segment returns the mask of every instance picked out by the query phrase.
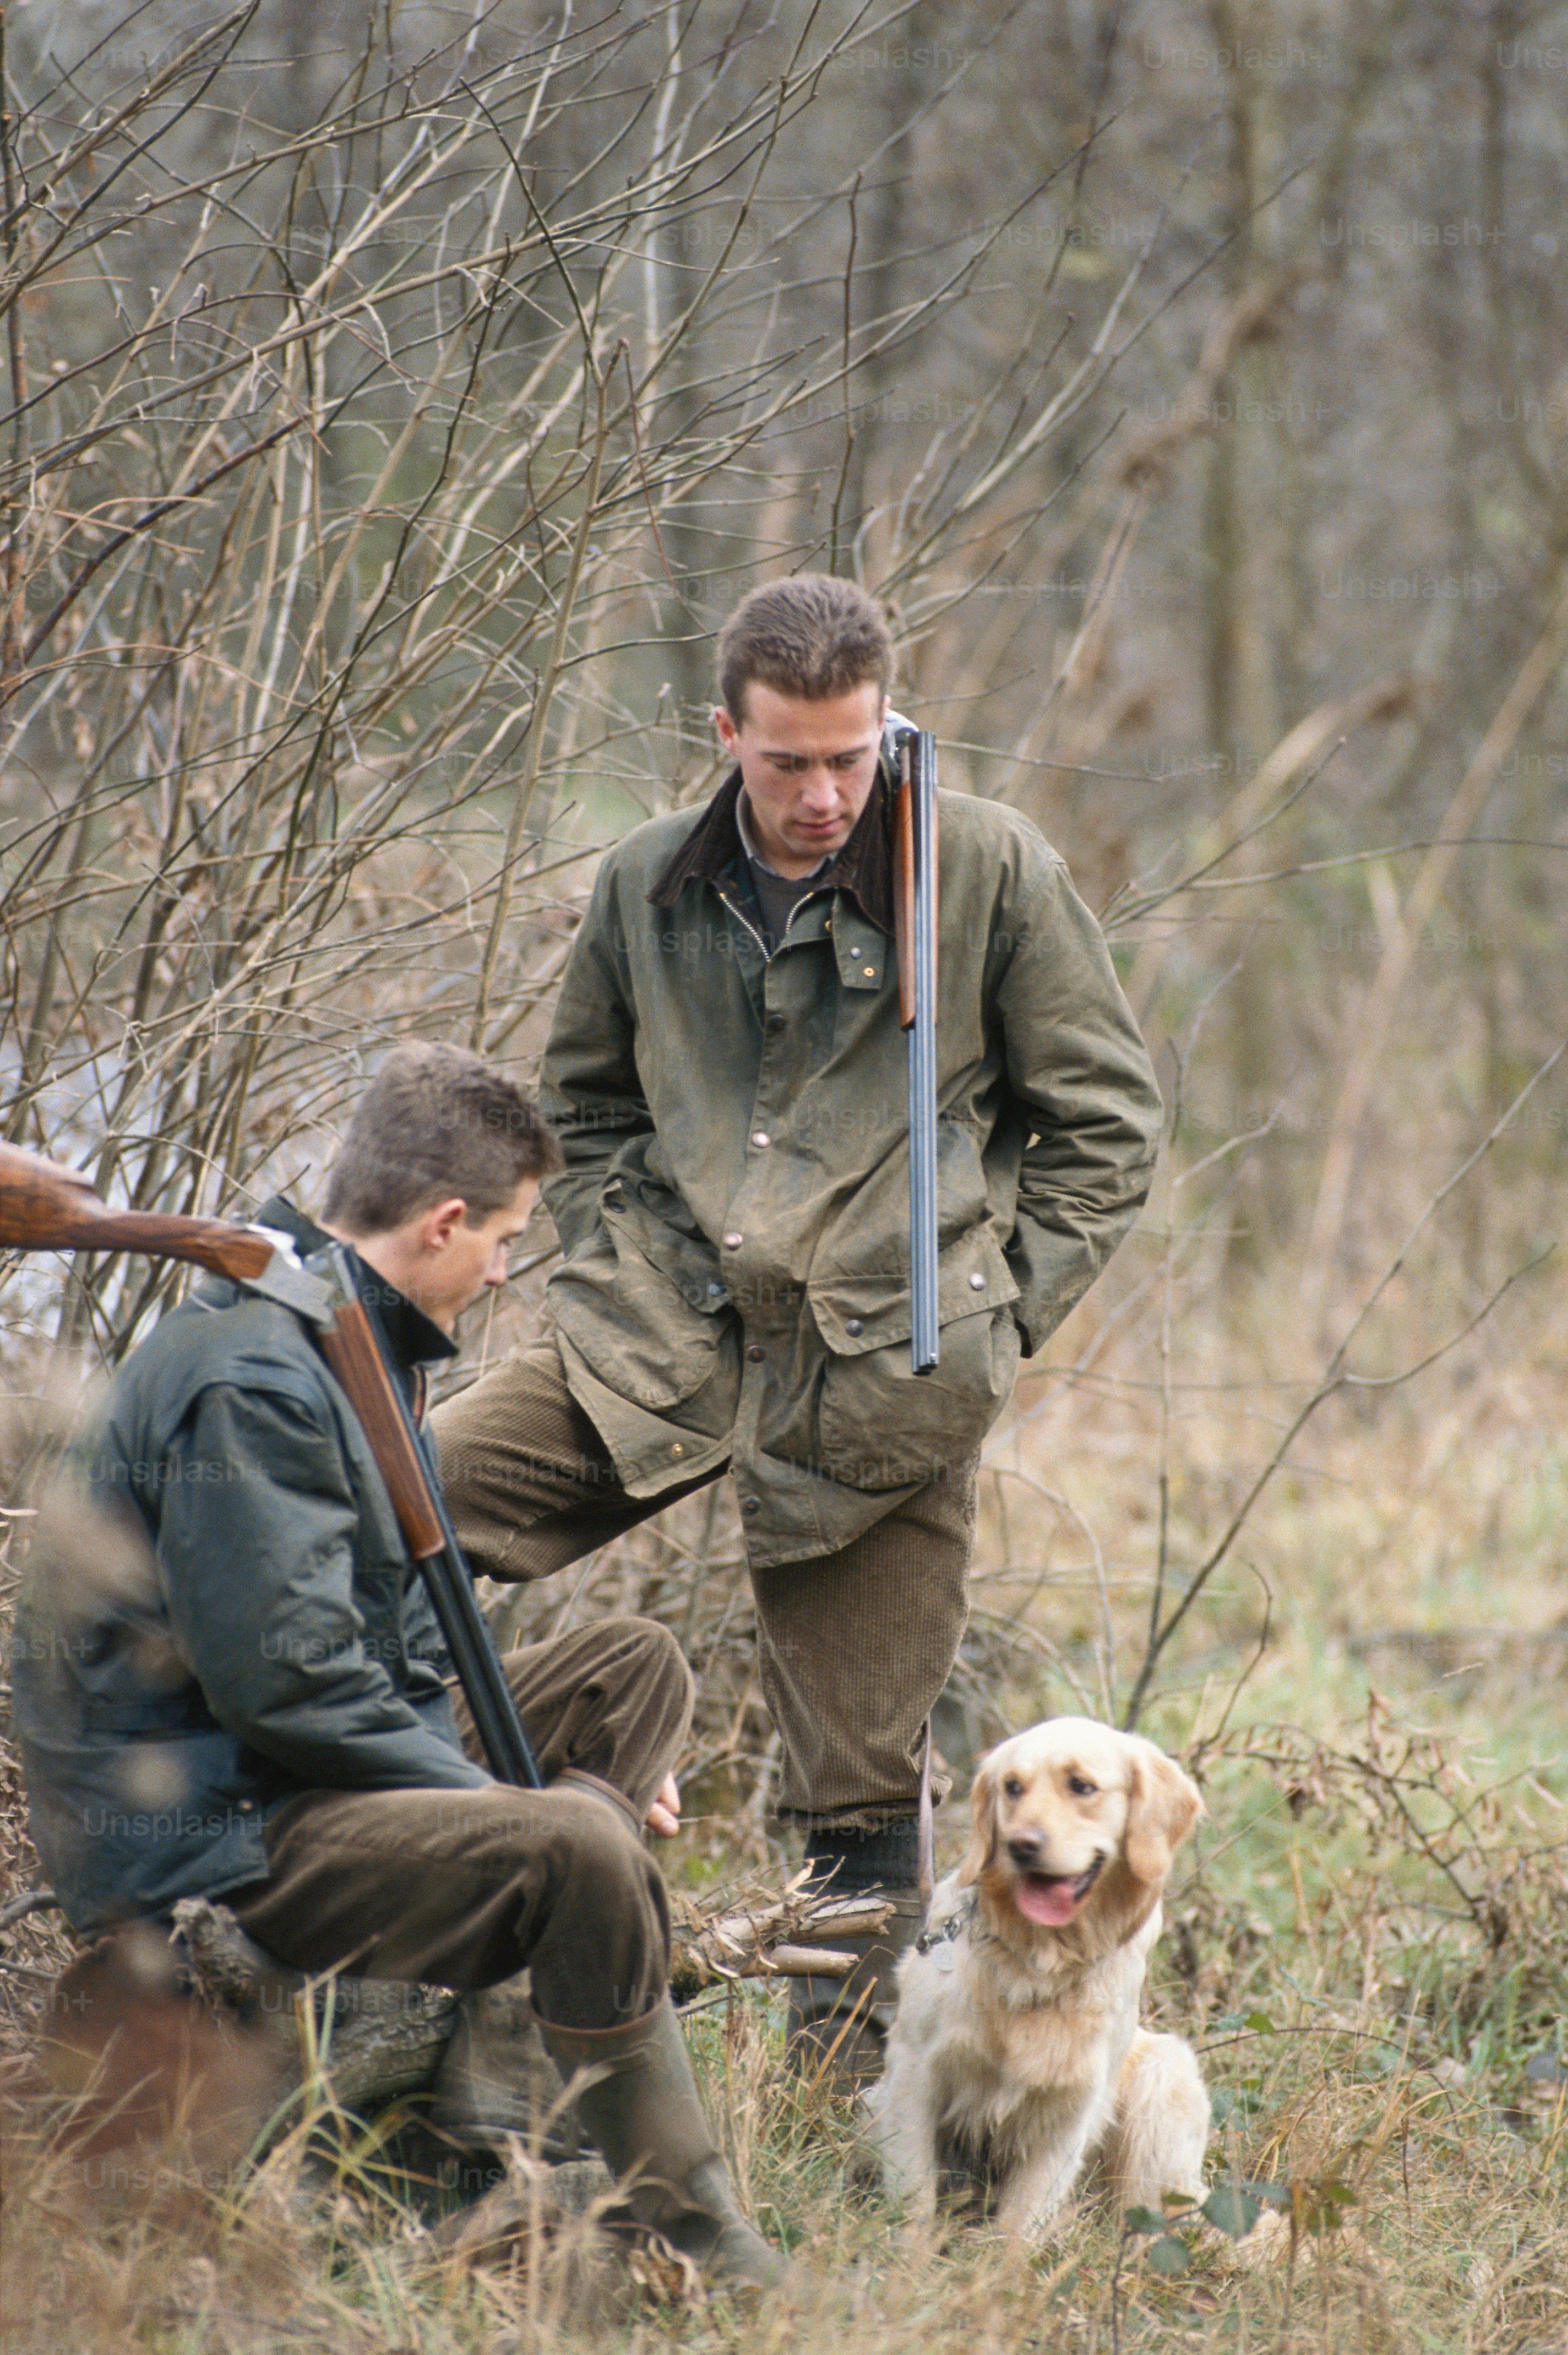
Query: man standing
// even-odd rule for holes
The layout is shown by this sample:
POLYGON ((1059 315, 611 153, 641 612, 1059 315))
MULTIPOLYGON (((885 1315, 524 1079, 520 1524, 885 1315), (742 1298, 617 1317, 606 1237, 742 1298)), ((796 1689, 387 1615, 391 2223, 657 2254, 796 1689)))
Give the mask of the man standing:
POLYGON ((979 1444, 1008 1400, 1020 1353, 1036 1351, 1102 1268, 1147 1193, 1160 1112, 1149 1061, 1097 929, 1056 855, 1026 820, 998 804, 941 796, 938 1066, 939 1369, 917 1380, 910 1364, 907 1061, 897 995, 891 833, 892 783, 882 751, 892 647, 880 610, 852 583, 809 574, 763 587, 745 599, 720 635, 718 736, 736 768, 699 817, 677 812, 642 825, 606 856, 567 970, 543 1066, 540 1100, 565 1158, 544 1189, 564 1251, 549 1289, 554 1336, 526 1346, 436 1415, 459 1532, 477 1569, 514 1581, 553 1571, 726 1469, 734 1477, 756 1604, 763 1692, 783 1741, 779 1813, 805 1828, 807 1856, 844 1891, 880 1885, 897 1911, 848 1983, 795 1981, 794 2049, 832 2050, 852 2075, 874 2068, 895 1959, 918 1927, 916 1819, 925 1727, 964 1633, 979 1444))
MULTIPOLYGON (((221 1897, 251 1937, 285 1966, 478 1988, 529 1969, 542 2038, 565 2075, 594 2069, 578 2111, 615 2173, 635 2172, 631 2219, 658 2230, 720 2279, 766 2285, 781 2264, 739 2214, 705 2119, 667 1988, 670 1929, 664 1883, 638 1838, 645 1820, 673 1831, 679 1803, 669 1772, 690 1721, 691 1678, 672 1636, 648 1621, 610 1620, 512 1655, 503 1665, 549 1787, 536 1793, 496 1783, 485 1769, 424 1585, 412 1570, 365 1433, 302 1320, 272 1300, 214 1281, 164 1320, 118 1373, 30 1561, 14 1645, 16 1712, 36 1844, 72 1926, 88 1936, 166 1918, 180 1897, 221 1897)), ((393 1051, 359 1103, 329 1178, 321 1228, 279 1199, 260 1213, 307 1254, 338 1237, 375 1275, 366 1293, 392 1372, 419 1412, 425 1366, 453 1356, 455 1319, 486 1285, 497 1285, 556 1149, 533 1104, 496 1069, 454 1049, 411 1045, 393 1051)))

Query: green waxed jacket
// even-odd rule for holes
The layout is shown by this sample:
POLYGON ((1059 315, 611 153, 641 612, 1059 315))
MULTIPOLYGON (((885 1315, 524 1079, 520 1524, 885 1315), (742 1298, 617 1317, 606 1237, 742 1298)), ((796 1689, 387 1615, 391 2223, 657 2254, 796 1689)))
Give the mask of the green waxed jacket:
POLYGON ((646 1497, 732 1462, 751 1559, 761 1567, 835 1550, 978 1444, 1008 1399, 1019 1353, 1037 1350, 1093 1281, 1137 1213, 1152 1178, 1161 1110, 1149 1060, 1098 930, 1057 855, 1026 819, 998 804, 941 794, 938 1060, 940 1368, 919 1380, 909 1369, 907 1046, 900 1026, 881 786, 851 839, 770 958, 758 933, 734 821, 735 775, 697 823, 684 812, 642 825, 606 857, 562 984, 540 1085, 566 1163, 545 1189, 565 1254, 549 1293, 570 1387, 603 1434, 629 1490, 646 1497))
MULTIPOLYGON (((304 1789, 481 1788, 491 1779, 464 1754, 445 1686, 451 1661, 361 1427, 303 1323, 288 1309, 214 1279, 162 1321, 117 1373, 45 1516, 27 1569, 9 1657, 34 1842, 69 1921, 86 1934, 133 1915, 164 1915, 180 1897, 219 1894, 267 1875, 264 1825, 304 1789)), ((411 1305, 383 1288, 382 1325, 390 1361, 412 1388, 412 1367, 452 1355, 452 1344, 411 1305)), ((308 1252, 327 1238, 279 1199, 260 1214, 308 1252)))

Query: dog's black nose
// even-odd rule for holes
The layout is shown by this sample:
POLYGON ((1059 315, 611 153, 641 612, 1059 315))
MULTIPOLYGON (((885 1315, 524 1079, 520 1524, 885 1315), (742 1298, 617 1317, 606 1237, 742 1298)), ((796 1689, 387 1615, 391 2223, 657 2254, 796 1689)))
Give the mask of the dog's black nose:
POLYGON ((1008 1855, 1014 1862, 1021 1867, 1030 1867, 1038 1860, 1042 1846, 1041 1837, 1036 1833, 1019 1832, 1010 1836, 1007 1843, 1008 1855))

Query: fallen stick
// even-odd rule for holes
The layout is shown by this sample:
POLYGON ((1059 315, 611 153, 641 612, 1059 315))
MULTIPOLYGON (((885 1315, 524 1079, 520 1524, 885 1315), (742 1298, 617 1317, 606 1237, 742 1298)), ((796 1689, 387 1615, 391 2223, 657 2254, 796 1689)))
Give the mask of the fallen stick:
POLYGON ((27 1891, 0 1909, 0 1933, 34 1912, 58 1909, 59 1902, 50 1889, 38 1889, 27 1891))
POLYGON ((836 1947, 831 1942, 873 1934, 886 1925, 891 1904, 862 1895, 844 1896, 811 1892, 808 1872, 801 1872, 781 1896, 735 1907, 709 1919, 689 1914, 675 1925, 670 1982, 672 1994, 681 2001, 713 1985, 741 1978, 804 1975, 846 1978, 860 1958, 855 1952, 836 1947))

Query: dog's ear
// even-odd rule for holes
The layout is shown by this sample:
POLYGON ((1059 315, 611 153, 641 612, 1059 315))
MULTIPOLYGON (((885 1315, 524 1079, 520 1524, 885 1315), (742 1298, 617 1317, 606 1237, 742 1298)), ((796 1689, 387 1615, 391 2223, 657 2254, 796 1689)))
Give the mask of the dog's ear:
POLYGON ((1134 1877, 1147 1883, 1158 1883, 1168 1871, 1175 1849, 1189 1833, 1203 1809, 1200 1792, 1186 1773, 1153 1743, 1136 1737, 1123 1855, 1134 1877))
POLYGON ((982 1759, 977 1768, 971 1792, 972 1829, 969 1845, 956 1875, 959 1887, 974 1883, 993 1861, 996 1853, 997 1835, 995 1777, 989 1770, 988 1760, 982 1759))

